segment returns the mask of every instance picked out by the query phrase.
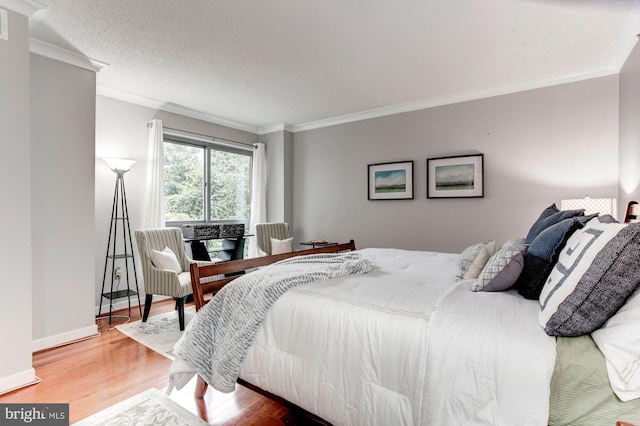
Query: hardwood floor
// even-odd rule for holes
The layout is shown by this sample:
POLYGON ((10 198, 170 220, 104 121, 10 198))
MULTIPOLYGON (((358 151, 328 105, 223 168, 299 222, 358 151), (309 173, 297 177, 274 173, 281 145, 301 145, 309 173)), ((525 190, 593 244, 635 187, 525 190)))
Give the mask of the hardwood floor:
MULTIPOLYGON (((59 347, 38 352, 33 355, 33 366, 42 382, 0 396, 0 403, 70 403, 70 424, 152 387, 165 391, 169 383, 168 376, 171 360, 136 342, 113 328, 124 320, 115 317, 110 326, 107 320, 98 319, 100 336, 59 347)), ((295 410, 265 397, 245 387, 238 385, 233 393, 225 394, 210 388, 205 396, 206 412, 203 416, 211 425, 298 425, 309 424, 308 420, 297 414, 295 410)), ((171 398, 187 409, 197 414, 198 410, 193 396, 195 377, 184 389, 172 391, 171 398)), ((168 300, 153 304, 151 316, 174 309, 174 301, 168 300)), ((140 316, 137 309, 131 309, 131 321, 139 320, 140 316)))

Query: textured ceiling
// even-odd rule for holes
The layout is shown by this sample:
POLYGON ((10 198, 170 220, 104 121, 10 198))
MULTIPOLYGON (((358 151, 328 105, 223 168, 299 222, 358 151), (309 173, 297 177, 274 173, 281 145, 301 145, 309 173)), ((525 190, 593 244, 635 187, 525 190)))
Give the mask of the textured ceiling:
POLYGON ((614 0, 307 0, 119 0, 39 0, 48 6, 31 19, 30 36, 34 39, 110 64, 97 73, 99 91, 135 95, 168 106, 188 109, 205 116, 226 120, 256 129, 280 123, 290 123, 294 129, 434 105, 615 73, 626 59, 640 30, 636 1, 614 0))

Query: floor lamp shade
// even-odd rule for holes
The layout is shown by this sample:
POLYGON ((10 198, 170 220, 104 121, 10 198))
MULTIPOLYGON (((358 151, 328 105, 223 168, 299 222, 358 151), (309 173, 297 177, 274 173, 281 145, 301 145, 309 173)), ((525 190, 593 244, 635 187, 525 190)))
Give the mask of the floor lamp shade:
POLYGON ((130 170, 130 168, 137 162, 134 160, 127 159, 111 158, 105 158, 104 160, 107 164, 111 170, 117 173, 119 172, 124 173, 130 170))

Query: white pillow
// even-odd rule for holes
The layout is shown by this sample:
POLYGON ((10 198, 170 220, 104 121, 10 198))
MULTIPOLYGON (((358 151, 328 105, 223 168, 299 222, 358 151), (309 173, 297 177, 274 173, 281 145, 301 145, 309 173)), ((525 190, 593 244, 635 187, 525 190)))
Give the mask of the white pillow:
POLYGON ((290 238, 282 240, 276 239, 272 237, 270 238, 271 245, 271 255, 293 252, 292 246, 292 242, 293 238, 290 238))
POLYGON ((171 270, 177 273, 182 273, 182 268, 175 254, 169 247, 165 247, 162 251, 151 249, 151 260, 154 266, 160 269, 171 270))
POLYGON ((590 334, 605 358, 610 385, 618 397, 623 401, 628 401, 640 397, 640 290, 637 290, 634 294, 618 312, 610 318, 603 327, 590 334))
POLYGON ((480 274, 490 258, 495 254, 496 250, 496 245, 494 240, 490 240, 487 244, 483 245, 480 251, 469 267, 467 271, 463 274, 463 279, 476 279, 480 274))

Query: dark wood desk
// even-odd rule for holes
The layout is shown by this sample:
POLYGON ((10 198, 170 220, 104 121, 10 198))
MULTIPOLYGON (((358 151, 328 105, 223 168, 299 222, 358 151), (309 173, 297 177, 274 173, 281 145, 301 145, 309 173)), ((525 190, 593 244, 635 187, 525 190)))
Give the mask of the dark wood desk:
POLYGON ((191 253, 190 257, 194 260, 199 260, 210 261, 211 259, 208 251, 204 242, 208 240, 222 240, 222 246, 218 253, 217 258, 224 261, 233 260, 239 260, 244 258, 245 238, 253 235, 251 234, 244 234, 243 236, 234 238, 233 237, 219 238, 183 238, 184 243, 190 248, 191 253))

